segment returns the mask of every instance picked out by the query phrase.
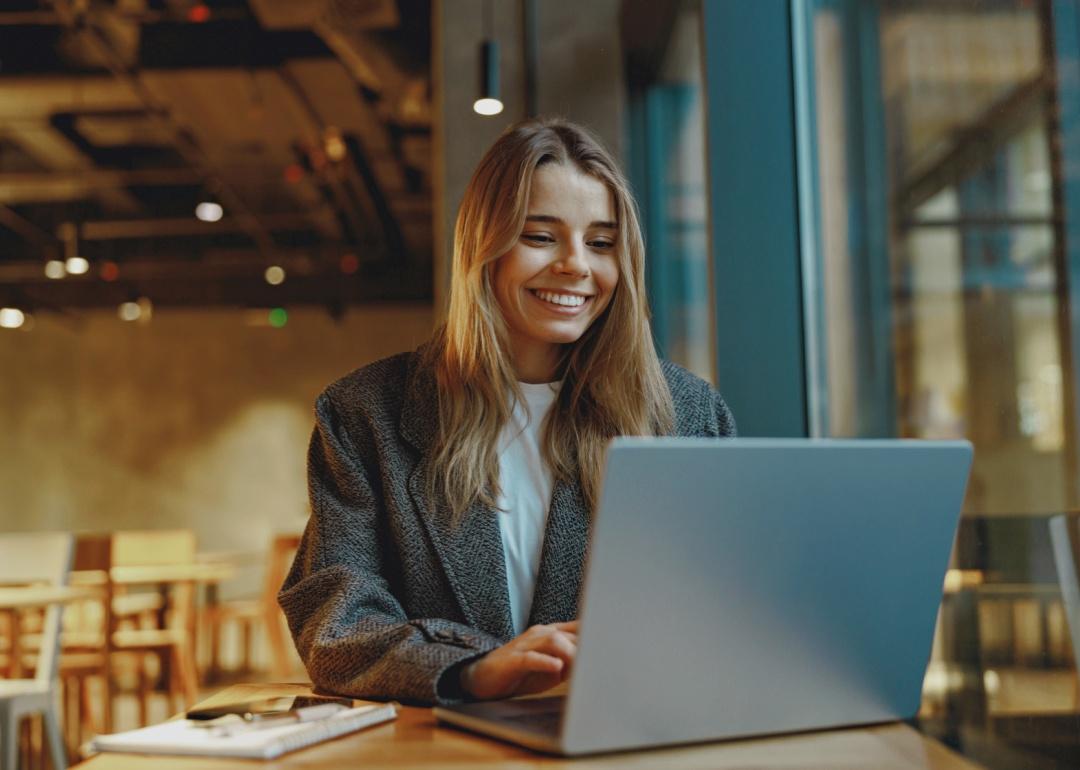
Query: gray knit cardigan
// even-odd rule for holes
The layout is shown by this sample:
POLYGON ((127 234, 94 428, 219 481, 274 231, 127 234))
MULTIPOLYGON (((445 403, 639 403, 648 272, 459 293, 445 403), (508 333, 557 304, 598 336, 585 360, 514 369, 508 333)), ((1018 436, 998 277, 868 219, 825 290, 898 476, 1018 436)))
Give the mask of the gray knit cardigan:
MULTIPOLYGON (((412 703, 453 702, 461 698, 456 673, 461 666, 513 638, 504 560, 496 511, 476 503, 459 525, 451 527, 445 507, 424 492, 437 418, 435 374, 423 361, 422 348, 365 366, 329 386, 316 400, 316 423, 309 450, 308 467, 311 514, 294 563, 278 598, 312 682, 322 690, 358 697, 396 699, 412 703)), ((577 483, 557 482, 553 491, 529 625, 576 619, 589 533, 589 515, 577 483)), ((735 425, 728 407, 708 383, 666 361, 662 367, 674 400, 677 436, 734 436, 735 425)))

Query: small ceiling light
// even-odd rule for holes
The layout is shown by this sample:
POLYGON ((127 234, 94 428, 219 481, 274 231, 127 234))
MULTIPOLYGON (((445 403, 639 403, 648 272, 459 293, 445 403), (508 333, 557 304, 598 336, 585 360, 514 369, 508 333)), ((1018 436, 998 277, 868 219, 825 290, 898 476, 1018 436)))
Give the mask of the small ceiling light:
POLYGON ((44 273, 47 278, 54 280, 62 279, 67 273, 64 260, 52 259, 46 262, 44 268, 44 273))
POLYGON ((195 209, 195 215, 200 221, 213 223, 221 220, 224 213, 223 207, 219 204, 212 201, 205 200, 198 203, 195 209))
POLYGON ((494 40, 493 28, 492 5, 491 0, 484 0, 482 11, 483 41, 480 46, 479 95, 473 105, 474 111, 481 115, 488 116, 500 114, 503 109, 500 93, 500 62, 498 41, 494 40))
MULTIPOLYGON (((72 222, 64 222, 58 228, 58 236, 63 244, 63 253, 64 259, 63 270, 72 275, 83 275, 89 271, 89 262, 79 255, 79 225, 72 222)), ((62 277, 60 270, 54 267, 50 269, 47 265, 45 274, 50 277, 62 277)))
POLYGON ((121 304, 118 308, 118 317, 122 320, 128 322, 137 321, 141 315, 141 310, 137 302, 133 301, 129 301, 121 304))
POLYGON ((347 147, 340 129, 331 125, 325 130, 323 141, 323 148, 328 159, 332 162, 339 162, 343 160, 347 153, 347 147))
POLYGON ((279 285, 284 282, 286 275, 284 269, 276 265, 274 265, 269 267, 265 270, 264 277, 267 283, 274 286, 279 285))
POLYGON ((0 328, 16 329, 22 326, 26 317, 22 311, 16 308, 4 307, 0 309, 0 328))
POLYGON ((499 50, 498 43, 493 40, 486 40, 481 43, 480 64, 480 97, 473 103, 473 108, 476 113, 485 116, 497 115, 503 111, 503 104, 500 97, 499 70, 499 50))
POLYGON ((118 308, 118 317, 122 320, 128 322, 138 321, 142 323, 146 323, 150 321, 152 316, 153 308, 151 301, 146 297, 139 297, 137 300, 124 302, 118 308))
POLYGON ((65 265, 66 270, 69 274, 76 275, 83 275, 89 271, 89 262, 84 258, 80 256, 72 256, 67 258, 65 265))

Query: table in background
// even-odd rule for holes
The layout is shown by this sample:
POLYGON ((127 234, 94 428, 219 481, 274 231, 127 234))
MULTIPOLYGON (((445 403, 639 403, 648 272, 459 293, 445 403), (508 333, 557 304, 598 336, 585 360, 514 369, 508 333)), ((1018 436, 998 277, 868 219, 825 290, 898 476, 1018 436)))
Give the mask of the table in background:
POLYGON ((0 613, 6 616, 7 627, 11 630, 8 678, 17 679, 22 676, 22 655, 18 611, 24 609, 43 609, 54 604, 63 604, 88 598, 93 595, 93 590, 83 587, 52 585, 29 585, 21 586, 0 587, 0 613))
MULTIPOLYGON (((202 587, 204 591, 204 605, 211 609, 219 603, 218 585, 233 578, 236 572, 235 565, 227 562, 195 562, 188 564, 136 565, 111 567, 107 576, 103 570, 84 570, 72 571, 70 580, 74 586, 103 586, 110 577, 114 586, 132 587, 141 586, 155 586, 160 598, 158 626, 164 628, 167 624, 166 615, 169 608, 170 589, 174 586, 202 587)), ((186 631, 193 656, 197 646, 198 630, 197 623, 199 614, 193 604, 190 612, 185 613, 186 631)), ((192 664, 196 663, 193 657, 192 664)))
MULTIPOLYGON (((151 760, 156 770, 240 770, 290 768, 320 769, 388 767, 418 770, 425 768, 508 768, 571 767, 583 770, 598 768, 714 768, 718 770, 825 768, 847 770, 886 767, 892 770, 975 770, 979 767, 904 724, 828 731, 762 739, 753 739, 566 760, 544 756, 513 746, 437 724, 430 708, 402 707, 398 720, 292 753, 269 763, 217 758, 159 757, 148 759, 145 755, 101 754, 78 766, 83 770, 143 770, 151 760)), ((231 686, 200 704, 208 707, 220 703, 311 693, 309 685, 268 684, 231 686)))

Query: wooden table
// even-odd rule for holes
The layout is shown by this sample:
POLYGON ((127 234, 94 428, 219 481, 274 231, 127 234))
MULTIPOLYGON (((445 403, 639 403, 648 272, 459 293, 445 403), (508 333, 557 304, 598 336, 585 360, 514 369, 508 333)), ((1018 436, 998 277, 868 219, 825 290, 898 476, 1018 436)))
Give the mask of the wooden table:
MULTIPOLYGON (((156 757, 149 759, 143 755, 101 754, 78 766, 83 770, 141 770, 151 764, 159 770, 251 770, 255 768, 302 768, 312 770, 351 767, 361 768, 442 769, 501 768, 519 770, 538 768, 571 767, 581 770, 628 768, 747 770, 795 770, 805 768, 840 770, 865 770, 872 767, 893 770, 977 770, 979 766, 959 756, 942 745, 901 724, 718 743, 697 746, 561 760, 439 725, 428 708, 404 707, 396 721, 295 752, 268 763, 216 758, 156 757)), ((270 697, 311 693, 308 685, 234 685, 203 702, 200 706, 270 697)))
POLYGON ((24 609, 40 609, 55 604, 62 604, 87 598, 94 594, 90 588, 56 585, 28 585, 20 586, 0 587, 0 614, 6 615, 8 626, 11 630, 9 670, 7 675, 14 680, 22 676, 22 653, 19 629, 18 611, 24 609))

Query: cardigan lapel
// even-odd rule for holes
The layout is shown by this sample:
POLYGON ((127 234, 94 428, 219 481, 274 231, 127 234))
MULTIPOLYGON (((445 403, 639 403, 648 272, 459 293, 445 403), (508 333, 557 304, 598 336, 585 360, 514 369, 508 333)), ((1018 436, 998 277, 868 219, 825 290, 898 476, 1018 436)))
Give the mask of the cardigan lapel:
POLYGON ((590 519, 578 482, 555 481, 547 522, 538 575, 528 625, 545 624, 576 619, 578 615, 580 592, 590 530, 590 519))
POLYGON ((420 459, 409 477, 408 484, 410 494, 464 616, 470 625, 503 640, 509 640, 513 634, 503 550, 496 511, 480 503, 471 506, 458 524, 451 523, 449 510, 440 494, 433 501, 427 494, 426 483, 431 467, 433 446, 438 417, 436 381, 426 357, 431 348, 426 345, 413 355, 409 365, 400 428, 402 436, 420 452, 420 459))

